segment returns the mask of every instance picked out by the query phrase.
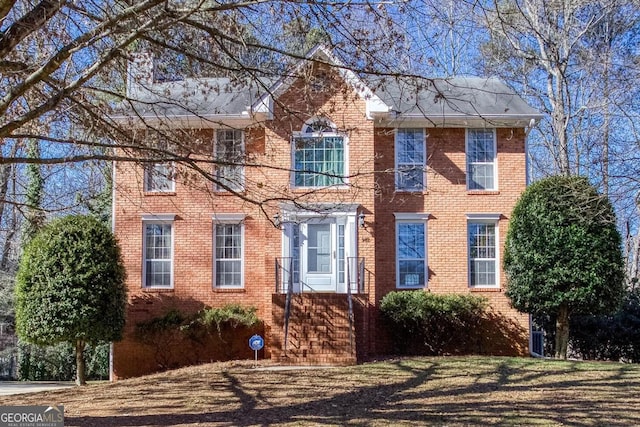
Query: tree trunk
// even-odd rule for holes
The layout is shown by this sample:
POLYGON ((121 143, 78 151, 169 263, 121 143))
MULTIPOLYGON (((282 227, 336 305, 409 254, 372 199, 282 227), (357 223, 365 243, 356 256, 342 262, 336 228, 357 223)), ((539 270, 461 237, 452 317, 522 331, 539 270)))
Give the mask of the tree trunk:
POLYGON ((555 358, 560 359, 567 359, 567 355, 569 334, 569 311, 566 304, 562 304, 557 314, 556 325, 555 348, 555 358))
POLYGON ((76 343, 75 356, 76 354, 76 367, 77 369, 76 384, 80 386, 86 385, 85 372, 85 362, 83 353, 85 348, 85 342, 81 340, 77 340, 76 343))

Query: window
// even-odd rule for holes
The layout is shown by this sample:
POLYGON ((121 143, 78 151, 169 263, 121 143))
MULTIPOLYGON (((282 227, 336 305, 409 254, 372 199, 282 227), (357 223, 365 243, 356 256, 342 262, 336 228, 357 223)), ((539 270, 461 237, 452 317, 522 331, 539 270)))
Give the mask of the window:
POLYGON ((425 187, 425 162, 426 154, 424 133, 423 129, 398 129, 396 133, 395 143, 396 173, 396 189, 407 191, 422 191, 425 187))
POLYGON ((498 282, 499 272, 498 268, 497 225, 497 219, 484 219, 471 216, 468 222, 468 240, 469 262, 469 276, 470 286, 475 287, 493 287, 498 286, 498 282))
POLYGON ((173 225, 172 221, 143 221, 144 233, 144 246, 143 251, 144 255, 143 278, 144 287, 155 288, 173 288, 173 225))
POLYGON ((303 187, 322 187, 345 184, 345 137, 337 133, 335 127, 327 121, 320 119, 304 125, 302 132, 293 138, 294 186, 303 187))
POLYGON ((153 163, 145 167, 144 174, 144 191, 149 192, 171 192, 175 191, 174 172, 174 167, 172 163, 153 163))
POLYGON ((234 219, 227 220, 235 222, 219 222, 214 225, 214 238, 215 278, 214 282, 216 287, 240 288, 244 286, 243 263, 243 234, 244 228, 242 220, 245 216, 241 216, 234 219))
POLYGON ((216 167, 217 189, 222 190, 228 189, 237 191, 244 187, 244 144, 243 131, 239 130, 217 130, 216 134, 215 157, 216 162, 218 162, 216 167))
POLYGON ((398 288, 417 288, 426 286, 428 277, 427 270, 427 247, 426 222, 428 214, 410 214, 395 213, 396 221, 396 282, 398 288))
POLYGON ((493 190, 497 189, 496 171, 496 150, 495 129, 469 129, 467 132, 467 145, 466 149, 467 167, 467 186, 469 190, 493 190))

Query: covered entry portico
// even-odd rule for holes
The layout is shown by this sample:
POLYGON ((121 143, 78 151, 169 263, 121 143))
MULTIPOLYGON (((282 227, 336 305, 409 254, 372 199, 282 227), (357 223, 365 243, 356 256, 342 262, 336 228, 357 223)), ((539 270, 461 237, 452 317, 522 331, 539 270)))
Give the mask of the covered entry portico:
POLYGON ((281 207, 282 217, 282 256, 276 261, 276 274, 277 292, 288 292, 290 286, 293 293, 313 292, 318 293, 361 293, 361 278, 364 267, 364 261, 358 257, 358 226, 359 204, 319 204, 303 210, 287 204, 281 207))

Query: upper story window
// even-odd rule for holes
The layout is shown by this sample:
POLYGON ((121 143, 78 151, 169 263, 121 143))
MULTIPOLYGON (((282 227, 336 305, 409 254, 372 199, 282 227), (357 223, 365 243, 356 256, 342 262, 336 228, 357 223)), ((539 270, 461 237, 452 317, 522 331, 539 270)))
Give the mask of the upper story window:
POLYGON ((144 171, 144 191, 149 192, 171 192, 175 191, 175 172, 173 163, 169 162, 165 163, 153 163, 145 166, 144 171))
POLYGON ((495 129, 468 129, 466 141, 467 177, 467 188, 470 190, 497 190, 496 143, 495 129))
POLYGON ((316 119, 305 124, 301 132, 294 136, 292 153, 294 169, 293 176, 293 185, 297 187, 325 187, 345 184, 346 166, 346 145, 345 136, 337 132, 336 126, 325 119, 316 119))
POLYGON ((423 129, 397 129, 395 138, 396 190, 407 191, 423 191, 425 187, 426 153, 426 149, 425 138, 423 129))
POLYGON ((244 159, 245 155, 244 142, 244 132, 240 130, 221 129, 216 131, 215 151, 217 190, 232 190, 237 191, 244 189, 244 159))
POLYGON ((143 219, 143 230, 144 234, 143 245, 143 286, 149 288, 173 288, 173 216, 166 218, 147 220, 143 219))
POLYGON ((426 287, 428 278, 427 265, 427 222, 428 214, 424 213, 395 213, 396 223, 396 286, 399 288, 417 288, 426 287))

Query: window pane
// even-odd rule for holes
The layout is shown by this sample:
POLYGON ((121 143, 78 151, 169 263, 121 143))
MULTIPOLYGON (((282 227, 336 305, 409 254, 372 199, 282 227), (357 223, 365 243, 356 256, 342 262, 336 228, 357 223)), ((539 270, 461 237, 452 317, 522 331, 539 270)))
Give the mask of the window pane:
POLYGON ((426 229, 425 224, 421 223, 400 223, 397 227, 398 232, 397 239, 397 263, 399 287, 409 287, 424 286, 426 282, 426 237, 425 233, 426 229))
POLYGON ((423 286, 425 282, 425 265, 424 261, 416 260, 411 261, 407 261, 399 260, 399 274, 400 286, 423 286))
POLYGON ((215 229, 215 270, 216 268, 215 280, 216 286, 242 287, 242 224, 216 224, 215 229))
POLYGON ((344 183, 344 140, 342 137, 332 136, 330 137, 301 137, 294 140, 295 151, 294 156, 294 166, 295 170, 294 179, 295 186, 304 186, 317 187, 335 185, 344 183))
POLYGON ((244 185, 244 161, 243 132, 239 130, 217 130, 216 135, 215 160, 218 162, 216 166, 216 177, 219 181, 217 189, 223 189, 228 188, 232 190, 241 190, 244 185))
POLYGON ((169 163, 156 163, 145 167, 144 186, 146 191, 174 191, 174 182, 173 178, 174 174, 173 166, 169 163))
POLYGON ((409 164, 424 164, 424 138, 422 129, 399 129, 396 134, 396 138, 398 158, 398 163, 409 164))
POLYGON ((331 229, 329 224, 308 224, 307 228, 308 232, 308 243, 307 248, 308 264, 307 268, 309 272, 322 273, 329 273, 332 271, 331 266, 331 229))
POLYGON ((471 164, 470 167, 470 175, 469 185, 470 189, 489 189, 494 188, 494 173, 493 164, 471 164))
POLYGON ((171 224, 145 224, 145 286, 150 287, 171 287, 171 271, 172 259, 171 236, 172 228, 171 224))
POLYGON ((406 190, 422 190, 424 187, 424 181, 425 159, 424 134, 422 129, 398 129, 396 133, 396 188, 406 190))
POLYGON ((469 223, 469 251, 470 263, 469 261, 471 286, 497 286, 496 225, 492 223, 469 223))
POLYGON ((425 252, 425 243, 424 228, 423 224, 400 224, 398 228, 399 235, 398 238, 398 253, 401 258, 424 258, 425 252))
POLYGON ((397 188, 407 190, 422 190, 424 187, 424 172, 422 167, 410 166, 400 166, 399 164, 397 175, 397 188))
POLYGON ((469 189, 474 190, 483 190, 496 188, 495 177, 495 159, 496 155, 495 150, 494 133, 494 129, 470 129, 468 131, 467 154, 467 173, 469 174, 468 183, 469 189))

